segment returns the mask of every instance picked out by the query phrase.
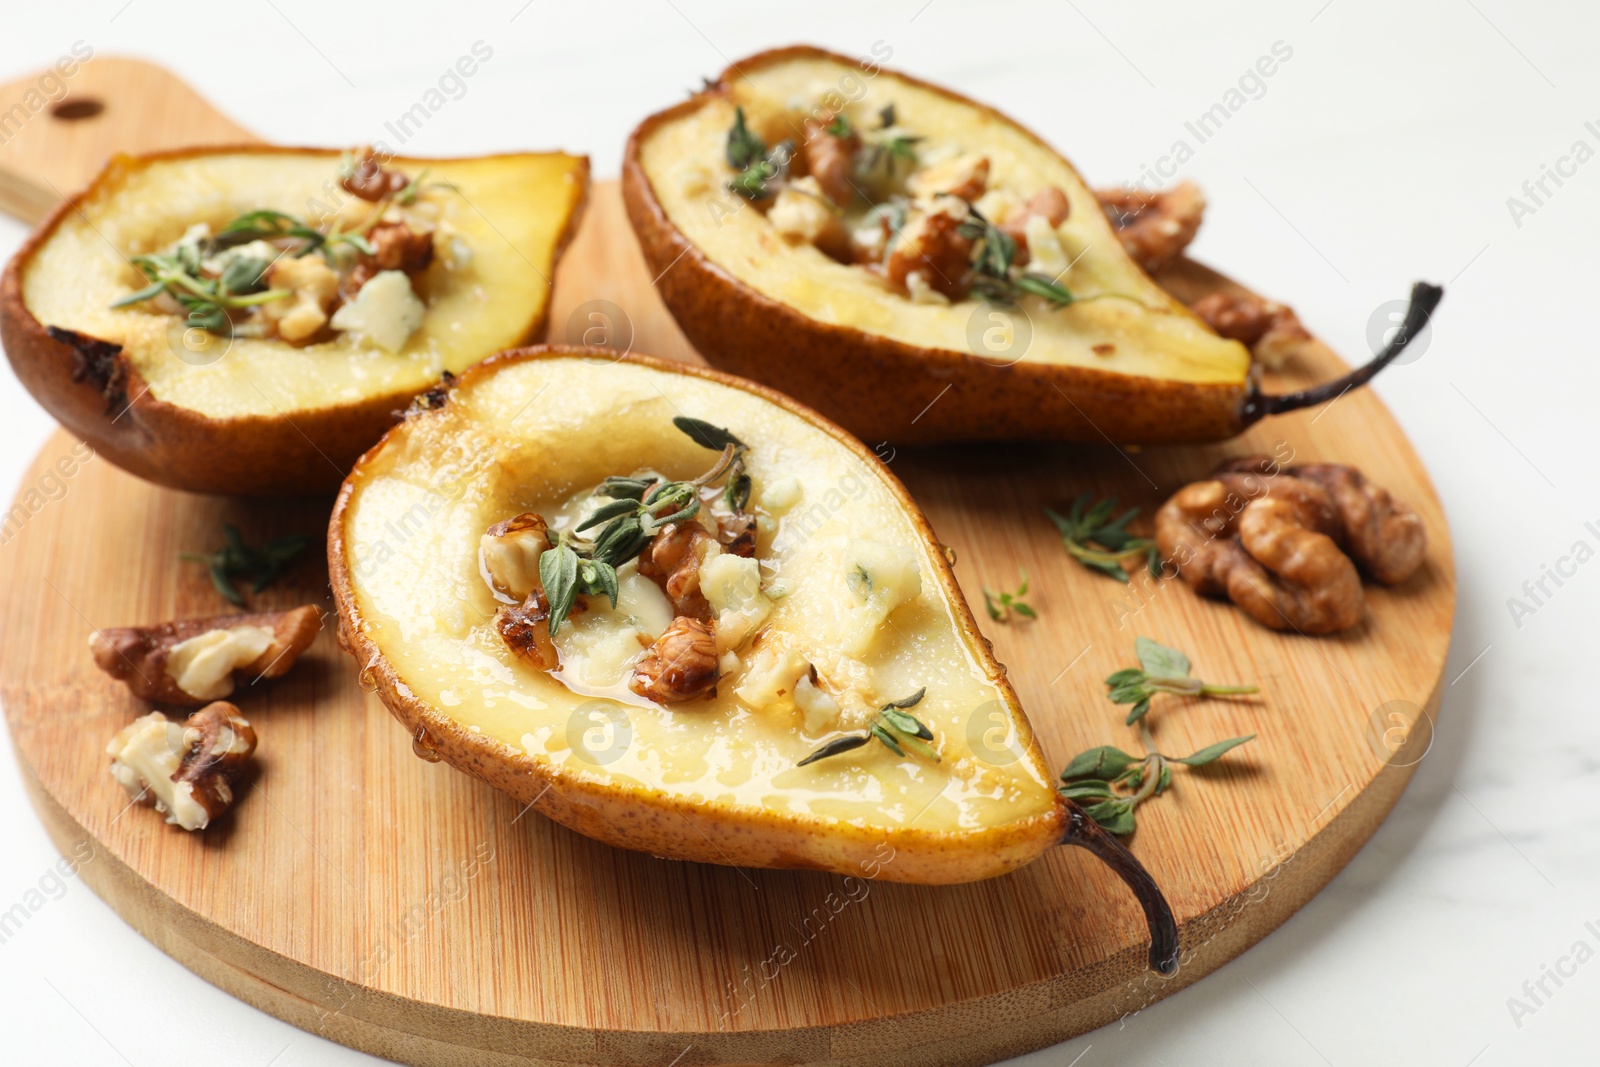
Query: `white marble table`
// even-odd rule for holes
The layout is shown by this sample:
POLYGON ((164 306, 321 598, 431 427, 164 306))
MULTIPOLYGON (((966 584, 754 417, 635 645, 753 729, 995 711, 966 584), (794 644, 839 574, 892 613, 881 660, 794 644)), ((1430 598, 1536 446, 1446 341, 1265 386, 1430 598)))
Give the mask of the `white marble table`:
MULTIPOLYGON (((1600 10, 1576 2, 1304 0, 1228 4, 1223 16, 1193 4, 983 4, 936 0, 772 6, 668 0, 601 17, 582 4, 386 5, 368 12, 299 0, 204 6, 103 0, 79 5, 14 5, 0 43, 0 80, 18 77, 83 41, 100 54, 138 54, 169 65, 244 125, 279 143, 343 144, 378 137, 479 40, 493 55, 406 145, 424 154, 557 146, 592 153, 597 177, 613 177, 631 124, 742 54, 799 39, 858 54, 883 41, 897 65, 1000 105, 1061 146, 1093 181, 1135 177, 1187 142, 1181 173, 1202 182, 1213 204, 1196 255, 1295 305, 1314 330, 1351 358, 1362 355, 1374 314, 1420 276, 1450 288, 1426 351, 1378 385, 1428 464, 1454 524, 1461 602, 1437 742, 1389 822, 1324 893, 1266 941, 1206 980, 1128 1021, 1016 1061, 1020 1064, 1483 1065, 1594 1061, 1600 1023, 1600 865, 1600 743, 1593 619, 1600 597, 1600 563, 1584 563, 1535 605, 1523 590, 1582 543, 1600 550, 1593 408, 1600 366, 1593 327, 1600 221, 1600 75, 1590 53, 1600 34, 1600 10), (1187 126, 1218 103, 1238 105, 1203 141, 1187 126), (1271 78, 1239 80, 1278 47, 1271 78), (1510 597, 1537 609, 1513 615, 1510 597)), ((132 931, 80 882, 53 874, 56 859, 7 758, 0 759, 0 917, 0 1001, 6 1064, 207 1062, 284 1067, 377 1062, 292 1028, 206 985, 132 931)), ((0 372, 0 488, 8 497, 52 424, 5 370, 0 372)), ((0 220, 0 250, 9 256, 24 230, 0 220)))

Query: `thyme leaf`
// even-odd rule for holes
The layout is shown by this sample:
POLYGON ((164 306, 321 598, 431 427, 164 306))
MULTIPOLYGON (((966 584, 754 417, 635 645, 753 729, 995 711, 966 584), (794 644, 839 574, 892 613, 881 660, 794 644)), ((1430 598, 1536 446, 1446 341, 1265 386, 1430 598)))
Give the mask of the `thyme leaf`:
POLYGON ((742 449, 748 447, 725 428, 717 426, 699 419, 680 415, 672 420, 675 427, 687 435, 698 444, 710 450, 721 451, 731 444, 742 449))
POLYGON ((1114 704, 1133 704, 1126 720, 1127 725, 1135 724, 1148 713, 1154 695, 1168 693, 1187 696, 1218 696, 1245 695, 1259 692, 1259 687, 1252 685, 1214 685, 1190 676, 1191 665, 1188 656, 1140 635, 1134 643, 1141 668, 1124 668, 1105 678, 1109 698, 1114 704))
POLYGON ((1109 745, 1093 748, 1077 756, 1062 770, 1060 792, 1069 799, 1082 805, 1085 813, 1109 832, 1121 836, 1131 835, 1136 827, 1135 810, 1141 803, 1168 790, 1172 785, 1171 765, 1176 764, 1191 767, 1203 766, 1215 761, 1231 750, 1254 739, 1254 734, 1217 742, 1187 757, 1174 757, 1158 752, 1146 723, 1140 723, 1140 735, 1145 747, 1144 756, 1136 756, 1109 745))
POLYGON ((1045 513, 1057 527, 1065 550, 1086 567, 1126 583, 1130 580, 1126 565, 1130 558, 1142 555, 1151 574, 1159 577, 1160 560, 1155 540, 1132 535, 1127 529, 1129 522, 1140 513, 1138 508, 1130 509, 1114 519, 1110 516, 1118 504, 1115 497, 1094 501, 1092 493, 1085 493, 1076 498, 1065 516, 1047 507, 1045 513))
POLYGON ((743 171, 753 163, 765 157, 766 153, 766 145, 760 137, 750 130, 742 107, 736 107, 734 121, 728 133, 726 143, 726 158, 730 166, 736 170, 743 171))
POLYGON ((636 558, 660 529, 696 518, 702 505, 700 490, 727 477, 721 496, 735 513, 743 512, 754 487, 744 470, 744 456, 749 448, 726 428, 681 415, 673 420, 675 426, 703 447, 719 451, 717 460, 703 475, 688 481, 673 481, 658 475, 611 476, 604 479, 595 494, 607 498, 568 533, 555 533, 553 545, 539 557, 541 582, 549 603, 548 627, 552 637, 569 617, 579 595, 605 595, 615 608, 620 590, 616 570, 636 558))
POLYGON ((986 609, 991 618, 998 622, 1008 622, 1013 611, 1020 616, 1030 619, 1037 618, 1035 610, 1021 599, 1028 591, 1029 584, 1026 570, 1021 570, 1021 584, 1014 592, 996 591, 984 587, 983 592, 986 609))
POLYGON ((240 608, 248 606, 236 583, 237 579, 252 576, 251 593, 260 593, 280 577, 314 539, 314 534, 289 535, 259 547, 249 546, 236 526, 223 524, 224 545, 210 553, 180 553, 180 560, 205 564, 217 593, 240 608))
POLYGON ((804 766, 828 757, 857 749, 875 740, 900 757, 905 757, 907 750, 933 762, 941 761, 937 749, 930 744, 935 738, 930 728, 915 716, 908 713, 908 709, 917 705, 926 694, 925 686, 909 696, 883 705, 872 722, 863 731, 841 735, 825 742, 796 765, 804 766))
POLYGON ((1194 695, 1228 695, 1258 692, 1256 686, 1213 686, 1192 677, 1189 657, 1180 651, 1140 636, 1134 644, 1141 665, 1116 671, 1105 680, 1113 702, 1136 704, 1125 723, 1136 726, 1145 750, 1141 757, 1108 744, 1092 748, 1074 757, 1060 773, 1060 793, 1082 806, 1085 813, 1109 832, 1125 836, 1135 831, 1135 809, 1143 802, 1168 790, 1172 784, 1171 766, 1200 767, 1215 762, 1229 752, 1255 738, 1255 734, 1218 741, 1182 758, 1161 753, 1155 744, 1146 715, 1153 695, 1162 691, 1194 695))
POLYGON ((725 155, 729 166, 739 173, 726 184, 728 188, 746 200, 758 201, 774 194, 771 183, 780 182, 787 177, 789 166, 794 154, 794 144, 789 141, 782 141, 769 152, 764 141, 749 127, 742 107, 736 107, 734 121, 727 134, 725 155))
POLYGON ((974 273, 970 289, 987 301, 1012 305, 1019 303, 1024 294, 1042 298, 1059 309, 1076 302, 1077 297, 1054 279, 1039 274, 1025 273, 1014 274, 1017 252, 1016 241, 974 209, 969 207, 969 215, 957 228, 957 233, 973 242, 970 260, 974 273))

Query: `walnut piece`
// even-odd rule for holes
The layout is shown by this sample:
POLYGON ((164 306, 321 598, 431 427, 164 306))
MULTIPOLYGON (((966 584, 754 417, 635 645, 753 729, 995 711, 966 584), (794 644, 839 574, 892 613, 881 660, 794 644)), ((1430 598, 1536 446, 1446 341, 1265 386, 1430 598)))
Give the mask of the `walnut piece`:
POLYGON ((703 546, 714 539, 697 521, 670 524, 660 530, 644 548, 639 561, 639 574, 656 581, 671 602, 676 615, 694 619, 710 620, 711 610, 699 588, 699 570, 705 550, 703 546))
POLYGON ((1226 597, 1263 625, 1310 634, 1331 633, 1357 625, 1365 613, 1365 600, 1357 565, 1386 585, 1405 579, 1421 565, 1426 549, 1426 533, 1417 514, 1368 481, 1355 468, 1336 464, 1314 464, 1282 469, 1270 457, 1254 456, 1228 462, 1209 479, 1183 487, 1155 515, 1156 537, 1160 554, 1198 594, 1226 597))
POLYGON ((309 340, 327 325, 331 308, 338 294, 339 277, 319 254, 298 257, 284 256, 275 261, 265 277, 271 288, 291 290, 292 299, 272 301, 258 306, 263 321, 276 330, 279 337, 292 343, 309 340))
POLYGON ((233 803, 235 785, 246 768, 258 742, 254 730, 233 704, 221 701, 204 706, 181 723, 172 722, 161 712, 149 712, 120 731, 106 747, 113 777, 136 801, 153 806, 167 817, 167 822, 191 831, 203 829, 233 803))
POLYGON ((969 211, 965 201, 952 197, 941 197, 934 208, 924 211, 915 209, 893 245, 885 264, 885 275, 893 285, 908 289, 908 274, 919 273, 932 289, 951 299, 964 299, 968 286, 967 277, 973 242, 959 231, 969 211))
POLYGON ((855 201, 856 189, 851 177, 855 166, 855 157, 860 145, 860 136, 853 131, 846 137, 839 137, 827 132, 827 127, 833 123, 834 115, 809 119, 805 123, 805 139, 800 151, 801 161, 807 175, 815 180, 820 191, 839 207, 849 207, 855 201))
POLYGON ((1060 226, 1070 215, 1070 202, 1062 190, 1055 186, 1045 186, 1032 196, 1021 210, 1008 217, 999 227, 1012 238, 1016 245, 1018 264, 1027 264, 1030 260, 1028 224, 1035 217, 1042 218, 1049 227, 1053 229, 1060 226))
POLYGON ((793 180, 779 191, 767 217, 774 229, 790 243, 809 244, 835 259, 849 259, 849 237, 840 216, 815 177, 807 176, 793 180))
POLYGON ((1208 293, 1192 305, 1191 310, 1223 337, 1240 341, 1251 349, 1258 362, 1272 369, 1281 368, 1300 346, 1311 340, 1311 336, 1290 307, 1247 293, 1218 292, 1208 293))
POLYGON ((535 586, 520 605, 507 605, 499 609, 494 620, 496 630, 512 652, 540 670, 551 671, 559 666, 559 653, 549 632, 548 622, 550 615, 549 603, 542 587, 535 586))
POLYGON ((1292 629, 1309 634, 1331 633, 1356 625, 1364 614, 1365 600, 1357 570, 1335 541, 1338 525, 1330 499, 1321 487, 1284 476, 1272 478, 1245 472, 1221 472, 1214 478, 1185 487, 1159 510, 1154 523, 1161 555, 1178 566, 1180 576, 1201 594, 1226 596, 1255 620, 1273 629, 1292 629))
POLYGON ((720 513, 715 516, 718 528, 717 539, 726 553, 745 558, 754 558, 757 545, 757 530, 756 516, 747 512, 720 513))
POLYGON ((987 156, 976 153, 965 153, 932 164, 911 174, 907 180, 907 191, 917 199, 929 199, 941 195, 955 196, 969 202, 977 201, 986 191, 990 174, 990 161, 987 156))
POLYGON ((321 613, 314 605, 307 605, 287 611, 245 613, 168 622, 157 625, 116 628, 93 632, 89 642, 95 664, 142 699, 195 708, 230 695, 241 681, 247 684, 284 675, 321 630, 321 613))
POLYGON ((1127 252, 1148 272, 1154 274, 1177 258, 1194 238, 1201 224, 1206 203, 1200 188, 1191 181, 1183 181, 1153 194, 1130 187, 1096 190, 1096 194, 1127 252))
POLYGON ((1369 482, 1359 470, 1345 465, 1321 463, 1295 466, 1287 470, 1291 476, 1319 485, 1327 491, 1339 516, 1343 531, 1342 542, 1346 550, 1365 571, 1382 584, 1395 584, 1405 580, 1421 566, 1426 553, 1426 531, 1419 516, 1406 504, 1392 497, 1388 491, 1369 482))
POLYGON ((694 619, 680 616, 675 619, 637 663, 630 687, 635 693, 663 704, 681 703, 704 693, 715 685, 719 676, 717 647, 711 629, 705 624, 694 619))
POLYGON ((523 600, 540 585, 539 562, 541 555, 551 547, 546 521, 536 513, 527 512, 491 525, 479 540, 485 568, 495 589, 517 600, 523 600))
POLYGON ((342 178, 340 184, 348 192, 363 200, 375 202, 403 191, 410 183, 410 179, 401 172, 384 168, 372 147, 365 147, 356 151, 356 160, 347 175, 342 178))
POLYGON ((411 277, 425 270, 433 261, 434 249, 433 233, 414 229, 404 221, 381 221, 367 235, 375 254, 359 256, 344 282, 344 292, 348 295, 356 294, 369 281, 383 271, 400 271, 411 277))

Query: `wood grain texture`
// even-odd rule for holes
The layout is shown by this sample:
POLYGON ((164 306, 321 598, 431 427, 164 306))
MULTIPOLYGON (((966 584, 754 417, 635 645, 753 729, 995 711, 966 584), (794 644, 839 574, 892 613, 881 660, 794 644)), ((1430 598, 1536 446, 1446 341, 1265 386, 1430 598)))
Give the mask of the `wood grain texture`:
MULTIPOLYGON (((1186 964, 1170 981, 1143 972, 1143 922, 1127 893, 1088 856, 1063 849, 1003 880, 943 889, 873 883, 853 900, 837 877, 672 863, 604 847, 553 825, 453 770, 421 761, 326 632, 290 677, 237 698, 261 735, 259 772, 231 817, 203 835, 187 836, 127 802, 108 777, 101 745, 143 707, 88 664, 89 629, 218 611, 203 568, 177 564, 176 552, 212 547, 225 520, 266 538, 324 527, 328 500, 255 503, 161 491, 92 458, 65 476, 54 466, 75 444, 58 434, 30 471, 0 554, 0 692, 35 802, 64 852, 87 840, 96 852, 83 877, 161 948, 240 998, 332 1039, 413 1063, 663 1063, 691 1048, 679 1063, 979 1064, 1062 1039, 1140 1008, 1200 977, 1264 936, 1323 886, 1384 818, 1411 770, 1384 760, 1382 706, 1434 708, 1454 609, 1453 567, 1445 522, 1425 473, 1375 394, 1363 392, 1217 447, 1129 452, 1059 445, 901 451, 891 462, 958 556, 957 572, 971 601, 1028 571, 1039 621, 985 625, 1055 763, 1095 743, 1134 743, 1098 680, 1128 661, 1138 632, 1185 647, 1205 677, 1259 680, 1265 698, 1157 709, 1157 739, 1174 752, 1245 732, 1261 734, 1230 766, 1180 776, 1173 792, 1143 809, 1132 847, 1168 893, 1182 925, 1186 964), (1352 461, 1419 509, 1433 539, 1425 571, 1395 590, 1371 588, 1369 621, 1346 636, 1317 640, 1272 633, 1176 584, 1123 586, 1072 564, 1039 509, 1089 490, 1148 507, 1221 458, 1286 445, 1299 457, 1352 461)), ((677 355, 688 352, 650 288, 612 187, 602 186, 557 284, 555 336, 583 304, 632 326, 636 348, 677 355)), ((324 572, 312 561, 261 598, 269 606, 326 601, 324 572)), ((1275 385, 1333 375, 1340 364, 1324 353, 1275 385)), ((601 328, 583 311, 574 330, 601 328)))
MULTIPOLYGON (((1142 916, 1120 884, 1084 852, 1061 849, 1005 879, 943 889, 869 882, 852 894, 839 877, 673 863, 605 847, 555 825, 451 769, 422 761, 334 643, 330 626, 288 678, 235 697, 261 736, 257 771, 232 814, 201 835, 184 834, 127 801, 106 772, 105 740, 146 708, 91 667, 85 640, 93 628, 211 613, 222 608, 201 567, 177 563, 178 551, 214 548, 225 520, 261 539, 325 528, 329 499, 247 502, 157 489, 83 453, 62 433, 41 451, 0 531, 0 692, 28 791, 59 848, 83 856, 82 877, 152 942, 219 987, 305 1029, 382 1056, 417 1064, 982 1064, 1059 1040, 1133 1012, 1205 975, 1267 934, 1319 890, 1375 830, 1403 789, 1419 751, 1391 759, 1384 733, 1436 708, 1455 598, 1448 528, 1425 471, 1376 395, 1363 391, 1209 448, 1143 450, 1033 445, 884 452, 950 546, 969 601, 1028 572, 1039 621, 986 626, 1053 763, 1100 743, 1134 744, 1098 680, 1131 660, 1133 635, 1143 633, 1187 649, 1205 678, 1260 681, 1263 699, 1173 704, 1154 712, 1158 741, 1174 752, 1250 731, 1261 737, 1222 767, 1179 776, 1174 791, 1144 808, 1131 846, 1166 890, 1181 922, 1185 957, 1174 979, 1145 972, 1142 916), (1370 589, 1370 617, 1359 630, 1327 640, 1272 633, 1176 584, 1122 586, 1071 563, 1040 510, 1090 490, 1149 508, 1223 457, 1284 447, 1300 458, 1350 461, 1418 508, 1433 541, 1424 571, 1394 590, 1370 589)), ((601 186, 557 280, 550 339, 614 343, 669 357, 696 358, 655 295, 613 187, 601 186)), ((315 557, 259 599, 267 607, 331 603, 315 557)), ((1268 384, 1285 389, 1336 374, 1343 365, 1323 349, 1268 384)), ((1226 281, 1186 263, 1167 282, 1205 290, 1226 281)))
POLYGON ((95 57, 79 64, 68 54, 62 66, 0 85, 0 210, 25 222, 37 222, 63 198, 83 187, 115 152, 143 152, 191 146, 252 142, 259 139, 217 111, 183 81, 161 67, 140 60, 118 57, 95 57))

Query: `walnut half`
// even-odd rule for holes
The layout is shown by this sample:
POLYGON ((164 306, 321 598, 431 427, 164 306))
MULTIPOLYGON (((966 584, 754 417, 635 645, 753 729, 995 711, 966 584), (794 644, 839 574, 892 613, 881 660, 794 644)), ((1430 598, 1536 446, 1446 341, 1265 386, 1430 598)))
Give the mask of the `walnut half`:
POLYGON ((195 712, 181 723, 171 722, 162 712, 152 712, 134 721, 111 740, 105 751, 112 757, 111 774, 134 800, 155 807, 169 822, 189 831, 203 829, 235 800, 233 788, 246 768, 258 742, 254 730, 233 704, 218 700, 195 712))
POLYGON ((98 631, 90 636, 90 649, 97 667, 126 684, 136 697, 194 708, 230 695, 238 682, 280 677, 292 667, 300 653, 310 646, 321 627, 321 613, 315 606, 307 605, 287 611, 244 613, 98 631))

